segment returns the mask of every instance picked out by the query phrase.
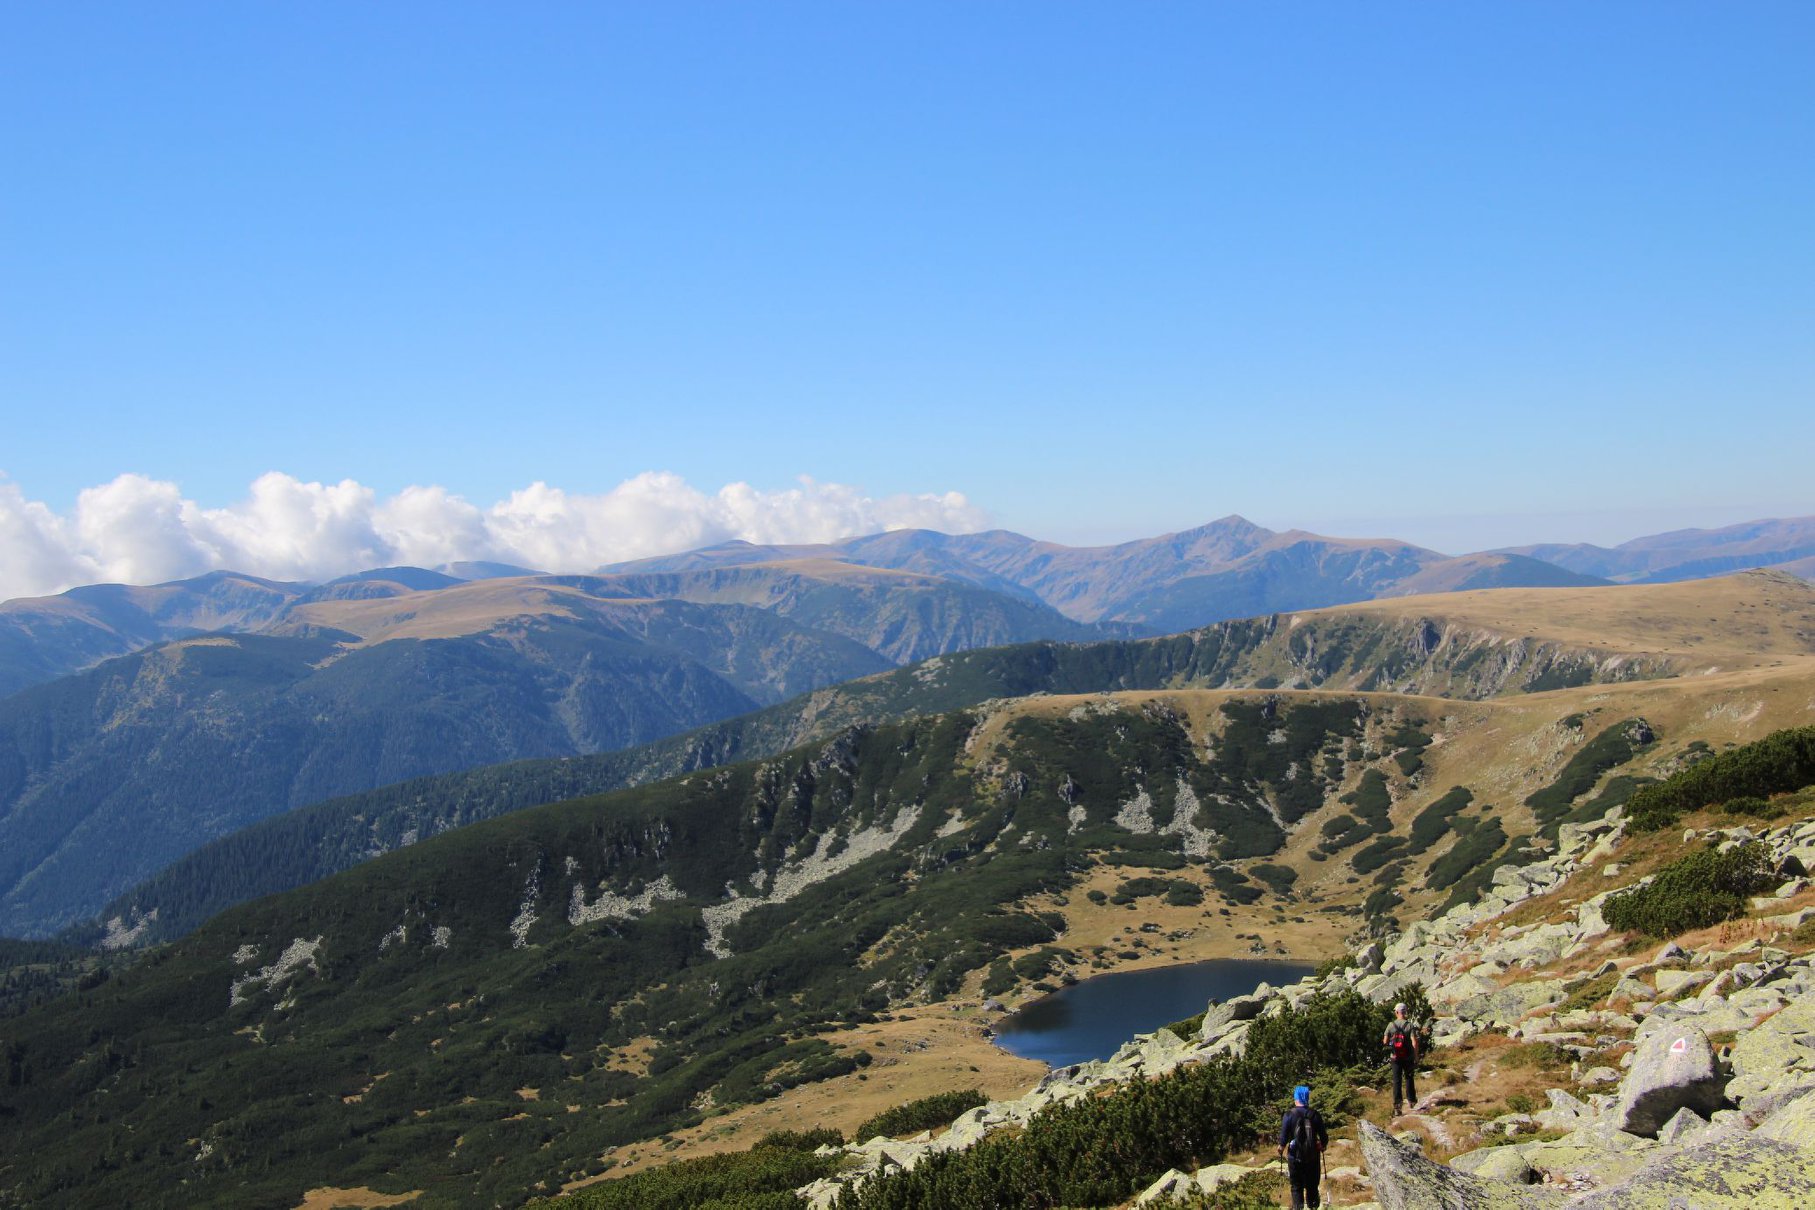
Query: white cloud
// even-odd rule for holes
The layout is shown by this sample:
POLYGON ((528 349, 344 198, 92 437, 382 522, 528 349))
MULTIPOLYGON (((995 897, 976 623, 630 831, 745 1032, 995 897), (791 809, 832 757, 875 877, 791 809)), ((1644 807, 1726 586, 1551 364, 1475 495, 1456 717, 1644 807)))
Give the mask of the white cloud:
POLYGON ((271 471, 251 483, 247 498, 226 508, 204 508, 183 496, 177 484, 130 473, 82 492, 71 515, 63 517, 0 478, 0 599, 55 593, 77 584, 100 582, 155 583, 224 568, 285 580, 319 580, 381 565, 431 565, 465 559, 499 560, 559 572, 589 571, 601 564, 672 552, 736 538, 758 543, 811 543, 898 528, 923 527, 959 533, 983 527, 988 518, 957 492, 874 498, 857 487, 802 478, 797 487, 769 492, 736 482, 708 495, 671 472, 646 472, 602 494, 574 494, 539 481, 484 509, 438 486, 412 486, 386 499, 353 480, 323 485, 271 471))

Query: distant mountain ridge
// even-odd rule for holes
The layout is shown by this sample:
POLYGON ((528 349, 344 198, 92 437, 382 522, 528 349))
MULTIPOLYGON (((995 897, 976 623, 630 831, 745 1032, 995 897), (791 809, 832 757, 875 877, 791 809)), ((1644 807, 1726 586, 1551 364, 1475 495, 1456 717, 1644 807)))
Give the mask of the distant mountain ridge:
POLYGON ((760 546, 740 541, 602 568, 608 574, 688 571, 812 558, 934 574, 1036 599, 1079 621, 1130 623, 1159 634, 1279 610, 1312 608, 1428 591, 1501 586, 1584 586, 1604 581, 1528 557, 1496 553, 1451 557, 1393 539, 1335 539, 1297 530, 1275 532, 1233 515, 1190 530, 1105 547, 1069 547, 1002 530, 952 536, 928 530, 904 530, 815 546, 760 546))
MULTIPOLYGON (((1660 582, 1772 566, 1806 579, 1815 578, 1815 517, 1761 520, 1714 530, 1687 530, 1641 538, 1610 548, 1581 544, 1530 545, 1452 557, 1394 539, 1331 538, 1299 530, 1275 532, 1233 515, 1185 531, 1103 547, 1071 547, 1002 530, 953 535, 927 530, 900 530, 819 544, 761 545, 740 541, 601 567, 605 576, 718 572, 734 567, 783 563, 824 568, 832 564, 916 573, 1049 607, 1078 623, 1115 623, 1111 635, 1176 632, 1232 618, 1405 595, 1495 587, 1571 587, 1603 582, 1660 582)), ((153 586, 90 585, 57 596, 0 602, 0 697, 161 641, 215 631, 256 632, 272 624, 291 606, 322 600, 368 599, 497 579, 545 578, 545 573, 497 562, 469 561, 424 568, 377 568, 321 584, 285 583, 227 571, 153 586)), ((725 589, 697 579, 684 591, 713 597, 725 589)), ((925 645, 897 658, 923 658, 925 645)))
POLYGON ((69 675, 101 661, 162 641, 208 632, 254 630, 272 621, 309 586, 222 571, 186 580, 150 586, 107 584, 77 587, 55 597, 19 599, 0 603, 0 698, 32 685, 69 675))
POLYGON ((1661 582, 1709 577, 1751 568, 1778 567, 1807 579, 1815 575, 1815 520, 1815 516, 1746 522, 1717 529, 1686 529, 1638 538, 1611 548, 1585 544, 1545 544, 1504 549, 1500 553, 1521 555, 1617 582, 1661 582))

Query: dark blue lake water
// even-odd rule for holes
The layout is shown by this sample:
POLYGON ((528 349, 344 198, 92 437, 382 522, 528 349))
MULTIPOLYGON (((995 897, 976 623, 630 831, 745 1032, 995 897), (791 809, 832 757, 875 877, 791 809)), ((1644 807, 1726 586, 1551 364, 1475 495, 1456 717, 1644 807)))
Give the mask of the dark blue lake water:
POLYGON ((1007 1017, 996 1026, 996 1043, 1012 1053, 1057 1067, 1107 1057, 1137 1033, 1145 1033, 1203 1011, 1212 998, 1223 1000, 1252 992, 1262 981, 1277 986, 1293 983, 1313 971, 1311 965, 1258 959, 1220 959, 1093 977, 1040 998, 1007 1017))

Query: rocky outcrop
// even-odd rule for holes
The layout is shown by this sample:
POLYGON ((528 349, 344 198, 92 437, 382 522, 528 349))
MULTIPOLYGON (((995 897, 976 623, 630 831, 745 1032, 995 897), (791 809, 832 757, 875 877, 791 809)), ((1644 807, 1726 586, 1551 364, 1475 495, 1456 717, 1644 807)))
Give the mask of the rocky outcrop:
POLYGON ((1471 1174, 1427 1159, 1417 1147, 1402 1143, 1369 1122, 1360 1123, 1360 1149, 1377 1199, 1383 1210, 1526 1210, 1566 1204, 1562 1194, 1471 1174))

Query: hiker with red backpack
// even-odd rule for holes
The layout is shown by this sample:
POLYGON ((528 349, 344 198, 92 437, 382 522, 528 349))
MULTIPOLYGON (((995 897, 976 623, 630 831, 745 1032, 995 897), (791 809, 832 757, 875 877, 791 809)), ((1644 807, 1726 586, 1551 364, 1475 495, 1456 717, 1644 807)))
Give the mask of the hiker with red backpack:
POLYGON ((1387 1027, 1383 1036, 1383 1045, 1387 1048, 1393 1071, 1394 1091, 1394 1116, 1399 1116, 1405 1104, 1409 1102, 1415 1105, 1417 1098, 1414 1081, 1414 1074, 1420 1051, 1420 1043, 1416 1029, 1408 1019, 1406 1003, 1397 1003, 1395 1007, 1395 1019, 1387 1027))
POLYGON ((1327 1129, 1320 1114, 1309 1105, 1310 1088, 1304 1084, 1293 1089, 1294 1104, 1283 1116, 1279 1142, 1280 1155, 1285 1159, 1293 1210, 1316 1210, 1320 1206, 1321 1156, 1328 1143, 1327 1129))

